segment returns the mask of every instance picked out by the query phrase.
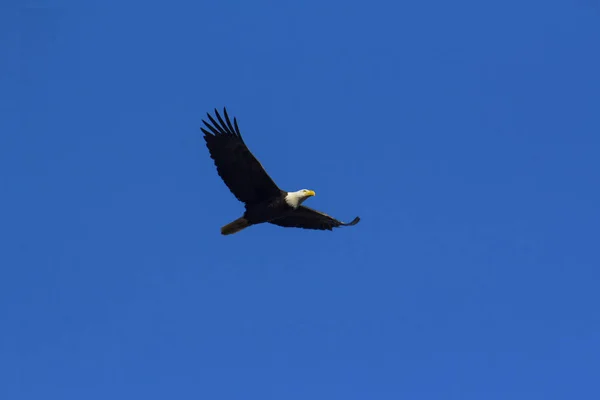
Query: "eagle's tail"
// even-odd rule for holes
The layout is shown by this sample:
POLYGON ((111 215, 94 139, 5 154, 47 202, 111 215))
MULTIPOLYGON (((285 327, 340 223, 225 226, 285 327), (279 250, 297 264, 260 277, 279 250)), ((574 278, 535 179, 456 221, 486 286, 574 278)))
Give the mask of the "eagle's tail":
POLYGON ((221 228, 221 233, 224 235, 228 235, 236 233, 246 228, 250 225, 249 221, 245 218, 241 217, 226 225, 221 228))

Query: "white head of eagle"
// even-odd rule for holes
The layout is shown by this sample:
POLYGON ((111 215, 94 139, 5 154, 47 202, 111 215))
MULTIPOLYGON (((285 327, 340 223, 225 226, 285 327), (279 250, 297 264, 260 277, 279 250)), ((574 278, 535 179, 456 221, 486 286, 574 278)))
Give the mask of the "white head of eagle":
POLYGON ((285 198, 286 203, 290 206, 294 208, 298 208, 300 204, 310 197, 315 195, 315 191, 306 189, 302 189, 295 192, 288 192, 285 198))

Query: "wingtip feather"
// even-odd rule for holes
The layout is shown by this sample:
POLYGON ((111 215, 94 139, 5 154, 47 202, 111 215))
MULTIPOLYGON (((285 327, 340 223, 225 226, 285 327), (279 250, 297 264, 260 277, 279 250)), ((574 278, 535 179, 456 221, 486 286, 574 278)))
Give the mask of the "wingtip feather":
POLYGON ((223 119, 218 109, 214 107, 214 117, 208 111, 206 114, 210 123, 202 119, 202 121, 211 132, 215 136, 227 135, 228 136, 234 136, 243 141, 237 121, 237 120, 234 116, 233 121, 233 125, 227 111, 226 107, 223 107, 223 114, 225 118, 223 119))
POLYGON ((359 218, 358 216, 354 218, 350 223, 346 224, 347 226, 351 226, 356 225, 360 220, 360 216, 359 218))
POLYGON ((235 132, 237 133, 238 137, 242 138, 241 137, 241 134, 239 129, 236 117, 234 117, 234 122, 235 132))

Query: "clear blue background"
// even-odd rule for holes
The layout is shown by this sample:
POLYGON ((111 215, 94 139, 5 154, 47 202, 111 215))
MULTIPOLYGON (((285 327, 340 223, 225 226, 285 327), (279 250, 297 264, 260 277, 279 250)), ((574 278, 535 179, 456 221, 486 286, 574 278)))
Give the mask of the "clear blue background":
POLYGON ((596 0, 418 1, 214 1, 162 2, 146 1, 62 2, 26 0, 4 4, 0 17, 0 205, 0 399, 588 399, 599 398, 600 344, 600 188, 600 6, 596 0), (220 236, 219 228, 242 214, 242 208, 218 177, 198 129, 207 111, 225 106, 237 117, 246 141, 283 189, 311 188, 318 194, 306 204, 345 220, 361 215, 361 224, 331 233, 258 226, 229 237, 220 236))

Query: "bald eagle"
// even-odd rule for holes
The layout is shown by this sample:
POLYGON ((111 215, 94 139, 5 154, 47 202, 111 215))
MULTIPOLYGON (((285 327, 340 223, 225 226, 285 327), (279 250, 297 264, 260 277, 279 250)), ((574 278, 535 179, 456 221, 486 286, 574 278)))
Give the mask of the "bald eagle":
POLYGON ((302 205, 304 201, 315 194, 314 190, 303 189, 292 192, 287 192, 280 189, 266 172, 259 161, 255 158, 246 145, 241 135, 235 117, 232 124, 224 107, 224 120, 215 108, 216 121, 211 115, 207 113, 210 123, 202 120, 207 129, 201 128, 211 157, 214 161, 218 174, 236 198, 245 204, 245 211, 243 216, 221 228, 221 234, 228 235, 236 233, 252 225, 263 223, 269 223, 283 227, 293 227, 320 230, 331 230, 335 227, 356 225, 359 221, 359 216, 347 224, 328 215, 302 205))

